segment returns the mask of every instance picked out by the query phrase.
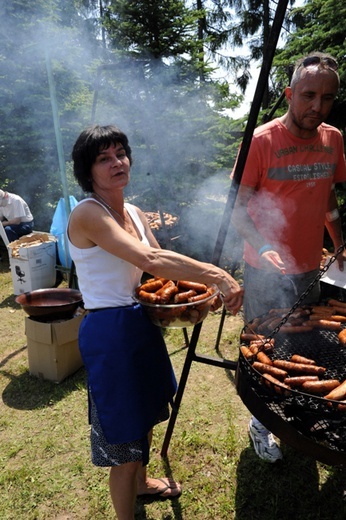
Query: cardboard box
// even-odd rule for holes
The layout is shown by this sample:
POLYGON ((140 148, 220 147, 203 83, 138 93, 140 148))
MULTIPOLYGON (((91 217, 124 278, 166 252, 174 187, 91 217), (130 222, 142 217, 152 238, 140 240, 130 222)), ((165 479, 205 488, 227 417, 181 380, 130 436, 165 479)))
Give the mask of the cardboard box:
POLYGON ((36 321, 29 317, 25 317, 25 331, 27 339, 27 343, 29 367, 29 373, 43 379, 59 383, 67 377, 77 371, 83 364, 78 346, 78 333, 80 324, 83 318, 83 314, 68 320, 49 322, 48 323, 36 321))
POLYGON ((54 286, 56 282, 56 239, 47 234, 47 241, 34 243, 25 246, 25 240, 35 235, 28 235, 8 245, 10 264, 14 293, 16 295, 42 288, 49 288, 54 286), (23 239, 23 245, 19 242, 23 239))

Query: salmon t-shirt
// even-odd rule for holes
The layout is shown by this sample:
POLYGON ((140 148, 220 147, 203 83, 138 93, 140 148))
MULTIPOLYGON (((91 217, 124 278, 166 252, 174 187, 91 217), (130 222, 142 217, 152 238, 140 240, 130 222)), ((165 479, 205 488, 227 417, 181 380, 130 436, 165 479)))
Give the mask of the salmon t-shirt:
MULTIPOLYGON (((323 244, 325 217, 328 207, 328 202, 332 185, 346 180, 346 170, 343 140, 339 130, 324 123, 319 126, 317 135, 310 139, 298 138, 288 131, 278 118, 255 130, 243 174, 241 184, 253 187, 257 191, 248 204, 248 212, 260 233, 265 239, 280 255, 284 263, 288 274, 295 274, 312 271, 319 266, 323 244)), ((244 250, 244 260, 254 267, 259 268, 259 254, 245 241, 244 250)))

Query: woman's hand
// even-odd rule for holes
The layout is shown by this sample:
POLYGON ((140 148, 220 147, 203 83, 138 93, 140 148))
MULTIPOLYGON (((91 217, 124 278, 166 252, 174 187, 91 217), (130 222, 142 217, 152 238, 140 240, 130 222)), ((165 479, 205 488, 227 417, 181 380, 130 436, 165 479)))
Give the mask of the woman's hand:
POLYGON ((210 308, 211 311, 214 312, 218 310, 223 304, 223 301, 219 293, 218 295, 213 298, 212 301, 210 308))
POLYGON ((227 289, 220 289, 221 293, 221 298, 227 310, 234 315, 236 315, 242 306, 243 300, 244 289, 240 286, 236 280, 229 276, 227 281, 228 285, 227 289))

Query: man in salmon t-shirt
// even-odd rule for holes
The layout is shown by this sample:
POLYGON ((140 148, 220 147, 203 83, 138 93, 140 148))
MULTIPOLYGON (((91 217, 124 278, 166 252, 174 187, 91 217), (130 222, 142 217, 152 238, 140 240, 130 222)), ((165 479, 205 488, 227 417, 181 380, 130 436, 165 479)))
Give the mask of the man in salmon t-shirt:
MULTIPOLYGON (((286 88, 285 93, 289 108, 285 115, 262 126, 255 130, 240 185, 232 217, 233 223, 244 240, 244 316, 248 322, 274 308, 290 308, 316 277, 319 271, 325 226, 331 238, 335 251, 344 243, 334 184, 346 181, 346 171, 343 139, 338 129, 324 123, 330 112, 340 84, 337 61, 329 55, 317 51, 298 61, 295 67, 290 86, 286 88)), ((256 452, 262 459, 274 462, 282 458, 281 451, 270 432, 253 416, 249 425, 249 432, 256 452)), ((302 304, 317 302, 321 293, 318 282, 302 304)), ((341 271, 346 256, 344 251, 337 259, 341 271)))

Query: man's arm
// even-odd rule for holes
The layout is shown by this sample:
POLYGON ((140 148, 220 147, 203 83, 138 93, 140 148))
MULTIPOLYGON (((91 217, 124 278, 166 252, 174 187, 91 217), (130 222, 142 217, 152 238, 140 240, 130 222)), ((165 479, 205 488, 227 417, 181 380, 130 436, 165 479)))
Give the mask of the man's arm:
POLYGON ((284 264, 279 254, 267 244, 266 239, 260 234, 255 225, 247 210, 248 204, 255 192, 254 188, 240 184, 232 215, 232 223, 241 237, 251 245, 259 254, 263 268, 278 271, 284 269, 284 264))
POLYGON ((259 233, 253 221, 248 213, 247 207, 250 200, 253 196, 255 192, 254 188, 248 186, 240 185, 232 214, 232 223, 240 235, 257 251, 266 244, 265 240, 259 233))
MULTIPOLYGON (((330 195, 328 205, 328 211, 326 215, 325 224, 326 227, 334 246, 334 253, 342 244, 343 246, 344 242, 341 224, 341 219, 339 213, 337 199, 336 194, 334 189, 332 189, 330 195)), ((346 261, 346 254, 345 249, 342 254, 338 255, 337 260, 339 267, 340 271, 344 271, 344 261, 346 261)))
POLYGON ((21 223, 21 219, 20 217, 18 218, 14 218, 10 220, 3 220, 2 223, 4 227, 12 225, 17 225, 21 223))

